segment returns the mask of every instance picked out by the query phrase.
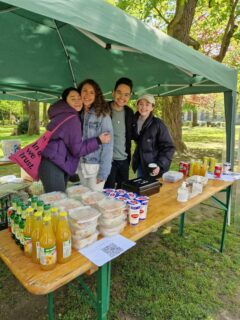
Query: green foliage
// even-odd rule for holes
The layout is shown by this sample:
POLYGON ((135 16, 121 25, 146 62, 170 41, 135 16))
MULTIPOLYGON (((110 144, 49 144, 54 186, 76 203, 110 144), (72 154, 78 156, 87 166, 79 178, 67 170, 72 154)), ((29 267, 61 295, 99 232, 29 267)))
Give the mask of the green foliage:
POLYGON ((10 119, 10 114, 12 114, 17 117, 20 117, 22 113, 22 102, 18 101, 6 101, 8 100, 2 101, 0 99, 0 120, 5 119, 10 119))
POLYGON ((182 107, 182 111, 185 112, 189 111, 196 112, 197 112, 197 110, 196 105, 188 103, 184 103, 182 107))
POLYGON ((21 120, 17 127, 17 130, 18 134, 26 134, 28 131, 28 126, 29 122, 28 119, 25 119, 21 120))

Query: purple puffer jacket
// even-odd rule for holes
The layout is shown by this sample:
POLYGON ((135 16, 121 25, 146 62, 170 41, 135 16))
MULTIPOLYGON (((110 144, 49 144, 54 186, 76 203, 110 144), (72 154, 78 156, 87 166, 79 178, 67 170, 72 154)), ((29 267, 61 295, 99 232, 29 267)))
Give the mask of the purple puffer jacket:
POLYGON ((48 130, 52 130, 62 121, 71 115, 76 115, 76 117, 71 118, 62 125, 56 131, 51 138, 47 146, 44 150, 42 156, 50 160, 68 174, 73 175, 76 171, 79 161, 80 157, 88 154, 97 150, 99 146, 98 142, 96 138, 92 138, 82 141, 82 130, 80 121, 77 112, 65 102, 62 100, 58 100, 55 104, 51 105, 48 111, 49 118, 51 120, 47 127, 48 130))

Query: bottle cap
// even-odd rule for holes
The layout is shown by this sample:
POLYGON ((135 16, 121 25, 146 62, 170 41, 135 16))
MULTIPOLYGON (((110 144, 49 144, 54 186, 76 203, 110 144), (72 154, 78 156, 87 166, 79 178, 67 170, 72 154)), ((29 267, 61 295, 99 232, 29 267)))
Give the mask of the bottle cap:
POLYGON ((67 216, 67 212, 63 211, 64 212, 60 212, 59 216, 62 217, 63 217, 67 216))
POLYGON ((58 208, 56 207, 52 207, 51 210, 52 213, 54 213, 58 212, 58 208))
POLYGON ((44 216, 43 221, 46 222, 51 221, 51 217, 49 216, 44 216))
POLYGON ((45 204, 44 207, 44 211, 47 210, 49 210, 51 206, 49 205, 51 204, 45 204))
POLYGON ((42 212, 38 211, 34 213, 35 218, 36 217, 38 217, 42 216, 42 212))

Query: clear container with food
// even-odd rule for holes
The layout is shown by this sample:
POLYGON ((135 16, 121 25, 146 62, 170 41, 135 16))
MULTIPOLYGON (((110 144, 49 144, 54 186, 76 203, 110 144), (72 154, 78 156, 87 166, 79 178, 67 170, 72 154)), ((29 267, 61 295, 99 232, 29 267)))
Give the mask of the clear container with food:
POLYGON ((83 193, 81 196, 82 202, 86 205, 94 205, 98 202, 104 199, 105 199, 105 195, 101 192, 94 191, 92 192, 83 193))
POLYGON ((90 227, 90 225, 94 225, 96 228, 97 222, 98 224, 98 219, 100 215, 100 212, 94 208, 93 208, 89 206, 84 206, 84 207, 73 209, 69 211, 69 221, 71 226, 78 230, 83 230, 90 227))
POLYGON ((79 200, 81 200, 81 195, 87 192, 90 192, 91 190, 89 188, 82 185, 74 185, 76 186, 72 186, 68 188, 67 188, 66 192, 67 192, 68 197, 79 200))
POLYGON ((123 214, 123 210, 124 212, 126 206, 124 202, 110 198, 106 198, 101 201, 97 203, 97 207, 100 212, 101 212, 103 217, 106 218, 111 218, 115 217, 120 216, 123 214))
POLYGON ((126 224, 126 222, 122 222, 120 225, 112 227, 107 227, 99 226, 99 230, 101 235, 108 237, 121 233, 123 231, 126 224))
POLYGON ((52 203, 56 201, 61 201, 59 200, 65 199, 67 198, 66 194, 62 192, 52 192, 48 193, 45 193, 39 196, 38 198, 44 202, 45 204, 52 203))
POLYGON ((97 240, 99 233, 97 230, 95 233, 85 238, 81 239, 79 239, 77 238, 72 235, 72 247, 77 250, 81 249, 93 243, 97 240))
POLYGON ((68 198, 57 201, 53 203, 54 206, 59 208, 61 212, 62 211, 65 211, 70 212, 68 211, 75 208, 79 208, 85 206, 79 201, 74 199, 68 198))
POLYGON ((103 227, 113 227, 117 226, 116 227, 120 225, 124 222, 125 218, 125 215, 122 213, 121 215, 115 216, 111 218, 106 218, 103 216, 100 217, 99 222, 100 226, 103 227))
POLYGON ((78 239, 82 239, 87 237, 95 233, 96 232, 97 224, 98 226, 97 221, 94 223, 92 223, 88 225, 87 224, 85 228, 80 229, 72 224, 70 221, 69 224, 73 238, 78 239))

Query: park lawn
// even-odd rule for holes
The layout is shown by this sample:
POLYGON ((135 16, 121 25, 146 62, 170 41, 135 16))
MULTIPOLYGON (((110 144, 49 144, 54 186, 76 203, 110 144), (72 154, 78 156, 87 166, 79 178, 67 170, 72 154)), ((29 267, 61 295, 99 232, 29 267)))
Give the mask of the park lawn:
MULTIPOLYGON (((236 320, 240 318, 240 244, 239 229, 233 223, 228 229, 225 244, 225 250, 223 254, 207 248, 207 243, 219 249, 223 214, 220 210, 201 204, 187 213, 185 235, 182 239, 178 235, 178 218, 168 224, 140 240, 135 247, 112 262, 111 300, 110 305, 109 320, 222 320, 222 315, 228 315, 229 319, 236 320)), ((26 291, 11 274, 6 266, 0 260, 0 319, 16 320, 16 314, 20 315, 18 320, 43 320, 47 319, 47 297, 33 296, 26 291)), ((77 282, 75 281, 71 285, 58 289, 54 295, 55 303, 56 319, 71 320, 77 319, 82 320, 95 319, 96 313, 84 302, 83 293, 76 289, 77 282)), ((192 143, 192 147, 189 151, 190 156, 201 158, 209 152, 216 156, 221 157, 225 131, 218 128, 183 128, 184 140, 188 146, 192 143), (213 150, 209 146, 218 142, 221 149, 213 150), (199 142, 203 143, 199 149, 199 142)), ((95 281, 95 275, 90 277, 84 276, 89 286, 93 289, 95 281)), ((177 169, 179 161, 177 154, 171 167, 177 169)), ((29 143, 35 138, 28 138, 23 141, 29 143)))

